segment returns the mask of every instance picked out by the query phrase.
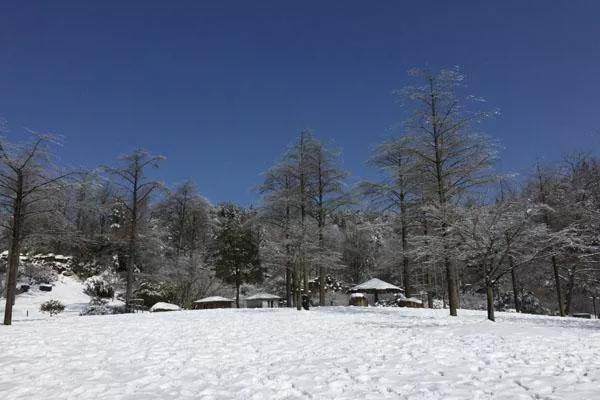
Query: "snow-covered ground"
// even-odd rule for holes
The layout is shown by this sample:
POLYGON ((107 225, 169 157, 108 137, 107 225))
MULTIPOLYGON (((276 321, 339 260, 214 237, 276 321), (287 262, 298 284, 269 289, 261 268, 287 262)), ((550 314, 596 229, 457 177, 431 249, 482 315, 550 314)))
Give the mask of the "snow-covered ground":
POLYGON ((458 318, 447 317, 447 310, 330 307, 299 312, 287 309, 228 309, 86 317, 69 316, 28 322, 18 321, 12 327, 0 326, 0 399, 342 399, 600 399, 600 321, 499 313, 497 323, 486 322, 484 312, 462 311, 458 318))
MULTIPOLYGON (((59 301, 65 305, 64 314, 60 315, 59 318, 73 314, 78 315, 89 304, 91 297, 83 293, 83 285, 80 279, 74 276, 69 276, 59 275, 57 280, 52 283, 52 290, 49 292, 39 290, 39 285, 33 285, 28 292, 17 295, 15 300, 15 304, 13 310, 13 321, 17 321, 41 319, 49 318, 48 314, 44 314, 40 312, 40 305, 46 301, 54 299, 59 301)), ((0 298, 0 317, 4 317, 5 298, 0 298)))

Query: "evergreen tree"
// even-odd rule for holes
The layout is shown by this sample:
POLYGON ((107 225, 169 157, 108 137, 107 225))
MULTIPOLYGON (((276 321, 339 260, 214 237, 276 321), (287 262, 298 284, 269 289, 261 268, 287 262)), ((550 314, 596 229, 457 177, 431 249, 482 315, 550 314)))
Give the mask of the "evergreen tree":
POLYGON ((214 265, 217 277, 230 284, 235 285, 236 293, 236 305, 239 309, 239 298, 241 285, 247 283, 260 283, 263 279, 263 270, 259 256, 259 244, 256 236, 247 223, 249 218, 241 208, 231 204, 224 204, 217 214, 220 220, 214 244, 213 255, 214 265))

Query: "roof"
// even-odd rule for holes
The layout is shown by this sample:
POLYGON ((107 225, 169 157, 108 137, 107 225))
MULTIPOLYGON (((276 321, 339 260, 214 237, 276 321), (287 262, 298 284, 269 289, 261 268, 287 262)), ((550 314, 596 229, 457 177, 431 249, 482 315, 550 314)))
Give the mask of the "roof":
POLYGON ((373 278, 363 283, 350 288, 349 292, 372 292, 370 293, 379 292, 401 292, 405 291, 401 288, 381 280, 377 278, 373 278))
POLYGON ((177 305, 164 302, 157 302, 157 303, 153 305, 150 309, 150 311, 178 311, 182 309, 177 305))
POLYGON ((366 296, 362 293, 352 293, 350 297, 353 298, 363 298, 366 296))
POLYGON ((245 300, 278 300, 281 298, 278 296, 266 293, 258 293, 246 298, 245 300))
POLYGON ((198 300, 194 301, 194 303, 199 303, 218 302, 233 302, 234 300, 227 298, 219 296, 210 296, 212 297, 208 297, 198 300))

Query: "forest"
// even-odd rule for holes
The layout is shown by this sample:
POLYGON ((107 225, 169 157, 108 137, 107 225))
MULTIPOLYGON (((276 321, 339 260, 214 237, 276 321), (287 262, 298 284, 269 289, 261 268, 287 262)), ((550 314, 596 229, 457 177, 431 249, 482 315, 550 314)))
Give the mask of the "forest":
POLYGON ((112 281, 126 304, 145 294, 186 307, 203 296, 230 292, 238 300, 253 287, 281 295, 286 306, 300 308, 300 295, 308 293, 315 305, 333 305, 335 295, 368 278, 377 277, 405 288, 406 295, 422 299, 429 308, 441 304, 455 317, 460 309, 480 306, 472 301, 481 295, 490 321, 496 309, 565 316, 577 312, 588 311, 599 294, 600 160, 593 154, 565 148, 564 159, 545 164, 532 159, 530 172, 525 176, 503 173, 497 168, 501 143, 480 130, 486 120, 503 117, 480 98, 467 92, 464 75, 456 68, 437 71, 418 69, 410 71, 409 84, 395 93, 401 106, 409 115, 386 141, 375 143, 367 163, 378 178, 349 185, 350 172, 341 167, 341 151, 326 140, 326 135, 303 129, 264 176, 256 191, 262 201, 251 207, 231 203, 213 204, 198 191, 203 179, 168 185, 160 181, 160 166, 169 161, 159 154, 139 149, 123 155, 110 165, 103 165, 89 171, 68 168, 57 162, 64 141, 58 136, 26 132, 25 141, 13 141, 4 136, 0 142, 1 249, 7 249, 6 266, 0 266, 1 292, 7 300, 3 323, 10 324, 18 278, 24 273, 21 256, 43 253, 63 254, 75 257, 75 272, 83 279, 95 276, 112 281))

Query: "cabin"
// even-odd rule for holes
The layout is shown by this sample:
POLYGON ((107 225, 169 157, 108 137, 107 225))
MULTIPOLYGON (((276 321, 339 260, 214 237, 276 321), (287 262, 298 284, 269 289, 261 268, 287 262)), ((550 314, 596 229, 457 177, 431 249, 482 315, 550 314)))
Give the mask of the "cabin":
POLYGON ((266 293, 257 293, 257 294, 250 296, 245 299, 247 309, 248 308, 278 308, 279 304, 280 297, 278 296, 266 293))
POLYGON ((411 297, 405 298, 407 297, 399 297, 396 301, 396 303, 398 307, 416 308, 424 308, 423 302, 417 298, 411 297))
POLYGON ((192 304, 192 309, 209 309, 230 308, 234 307, 233 306, 234 301, 235 300, 219 296, 213 296, 194 301, 192 304))
POLYGON ((349 306, 363 306, 365 307, 368 306, 368 301, 366 297, 363 293, 352 293, 350 296, 349 306))

